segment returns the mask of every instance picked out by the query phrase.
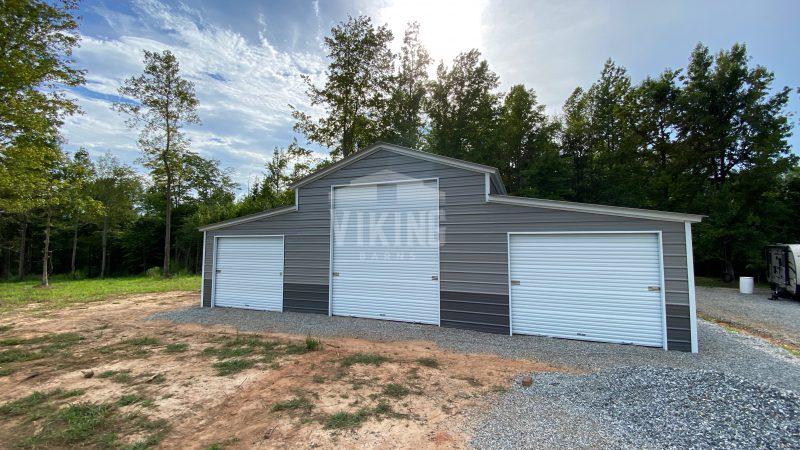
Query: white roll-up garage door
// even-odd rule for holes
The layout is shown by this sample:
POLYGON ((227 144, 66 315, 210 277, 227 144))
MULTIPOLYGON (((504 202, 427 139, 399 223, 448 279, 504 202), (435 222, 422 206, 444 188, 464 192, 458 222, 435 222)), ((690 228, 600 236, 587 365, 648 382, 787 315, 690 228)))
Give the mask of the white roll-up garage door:
POLYGON ((663 347, 665 333, 662 263, 660 237, 658 233, 609 233, 543 234, 509 234, 511 324, 513 333, 537 335, 663 347))
POLYGON ((424 181, 337 187, 333 188, 333 233, 331 291, 331 314, 338 315, 435 324, 439 324, 439 265, 438 182, 424 181))
POLYGON ((213 297, 215 306, 277 311, 282 311, 283 297, 284 243, 283 236, 257 236, 227 237, 221 236, 216 238, 214 268, 213 297))

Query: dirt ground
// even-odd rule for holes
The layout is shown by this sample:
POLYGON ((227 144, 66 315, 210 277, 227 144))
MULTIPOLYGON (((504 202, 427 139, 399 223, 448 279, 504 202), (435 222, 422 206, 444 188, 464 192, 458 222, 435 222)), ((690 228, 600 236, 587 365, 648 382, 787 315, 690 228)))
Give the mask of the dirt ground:
POLYGON ((504 359, 491 355, 470 355, 443 351, 428 341, 381 343, 357 339, 325 338, 317 348, 303 336, 280 334, 240 334, 227 327, 203 327, 141 320, 154 312, 189 306, 198 302, 196 293, 176 293, 131 296, 54 311, 25 310, 0 318, 0 370, 0 428, 0 447, 77 445, 91 447, 137 445, 141 448, 351 448, 420 447, 463 448, 468 439, 462 426, 466 410, 487 405, 522 372, 557 370, 531 361, 504 359), (87 413, 76 420, 70 413, 87 413))

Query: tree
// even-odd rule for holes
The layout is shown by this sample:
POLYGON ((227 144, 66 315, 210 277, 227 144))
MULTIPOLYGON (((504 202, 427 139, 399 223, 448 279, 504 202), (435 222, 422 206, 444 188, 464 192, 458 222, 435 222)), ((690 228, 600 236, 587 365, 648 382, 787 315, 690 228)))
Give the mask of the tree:
POLYGON ((499 85, 498 76, 492 72, 477 50, 459 54, 454 60, 453 65, 449 70, 442 62, 437 69, 437 79, 430 83, 425 109, 430 119, 430 130, 426 137, 426 146, 430 151, 447 156, 478 162, 487 163, 493 159, 494 144, 493 140, 497 118, 499 96, 493 92, 499 85))
POLYGON ((72 14, 77 7, 76 1, 5 1, 0 4, 0 83, 0 148, 6 148, 23 136, 26 141, 54 142, 64 116, 77 112, 78 108, 74 100, 63 95, 62 86, 78 86, 84 82, 84 72, 73 67, 72 50, 79 40, 76 21, 72 14))
POLYGON ((676 156, 678 144, 675 138, 676 133, 677 101, 682 89, 677 84, 680 71, 666 70, 657 78, 646 77, 631 93, 632 109, 631 119, 647 181, 641 184, 640 188, 646 197, 645 207, 666 210, 674 210, 683 208, 682 182, 684 169, 676 156))
POLYGON ((90 220, 97 215, 102 214, 102 205, 91 197, 90 190, 95 174, 95 168, 86 149, 79 149, 64 167, 65 175, 64 211, 67 221, 73 232, 71 257, 70 262, 70 274, 73 278, 76 274, 76 265, 78 238, 79 230, 82 224, 90 220))
POLYGON ((308 86, 307 92, 312 106, 321 106, 324 110, 323 116, 316 119, 292 106, 292 115, 296 119, 295 130, 304 134, 308 140, 329 147, 334 157, 346 157, 372 144, 380 134, 381 119, 384 115, 391 85, 394 56, 387 46, 392 39, 392 34, 386 25, 375 27, 368 16, 360 16, 356 18, 351 17, 331 29, 331 36, 325 37, 324 42, 330 63, 326 72, 327 80, 322 88, 317 88, 309 77, 303 77, 308 86))
POLYGON ((419 39, 419 23, 410 23, 406 29, 399 61, 399 70, 392 80, 391 95, 388 101, 382 127, 383 131, 382 140, 413 148, 420 147, 422 137, 424 120, 422 114, 428 80, 427 69, 432 61, 419 39))
POLYGON ((78 86, 84 82, 83 71, 73 67, 72 50, 79 40, 76 21, 72 14, 77 4, 69 0, 50 2, 29 0, 0 2, 0 96, 0 183, 0 208, 5 212, 3 219, 8 220, 14 218, 19 227, 18 251, 19 255, 18 276, 24 277, 28 228, 31 215, 37 205, 35 192, 25 187, 41 186, 40 182, 48 174, 35 172, 45 168, 44 161, 59 152, 45 151, 38 155, 33 154, 41 147, 57 147, 58 131, 64 117, 80 110, 72 99, 63 95, 62 86, 78 86))
POLYGON ((170 51, 166 50, 161 53, 144 51, 144 60, 145 68, 142 75, 126 79, 119 89, 120 96, 136 100, 133 102, 117 102, 113 105, 119 111, 128 114, 128 126, 133 127, 141 125, 141 129, 138 144, 143 153, 143 164, 151 171, 151 175, 156 186, 163 190, 165 205, 165 220, 163 274, 166 277, 170 276, 171 236, 171 219, 176 183, 182 175, 181 171, 189 154, 189 142, 182 131, 185 126, 201 122, 196 112, 198 103, 193 83, 181 77, 177 59, 170 51))
POLYGON ((582 202, 589 201, 593 187, 590 182, 589 177, 594 163, 592 142, 590 128, 589 102, 584 90, 578 86, 567 99, 563 108, 561 139, 562 152, 570 163, 571 181, 571 200, 582 202))
POLYGON ((143 189, 139 176, 129 167, 120 163, 116 157, 107 153, 99 159, 97 166, 97 174, 90 188, 91 196, 102 204, 102 213, 100 217, 101 235, 101 261, 100 278, 106 277, 108 262, 108 238, 110 229, 135 217, 135 205, 143 189))
POLYGON ((787 87, 773 91, 774 74, 761 66, 750 67, 745 45, 737 44, 713 57, 706 46, 698 45, 692 54, 678 102, 677 132, 680 143, 679 156, 692 175, 693 188, 686 201, 687 208, 708 213, 709 217, 697 226, 698 248, 706 261, 718 261, 727 280, 735 277, 734 261, 741 261, 740 269, 751 270, 762 265, 761 250, 774 234, 769 230, 774 224, 773 217, 782 213, 773 209, 777 206, 775 190, 781 185, 781 177, 797 162, 786 140, 792 129, 785 111, 791 90, 787 87))

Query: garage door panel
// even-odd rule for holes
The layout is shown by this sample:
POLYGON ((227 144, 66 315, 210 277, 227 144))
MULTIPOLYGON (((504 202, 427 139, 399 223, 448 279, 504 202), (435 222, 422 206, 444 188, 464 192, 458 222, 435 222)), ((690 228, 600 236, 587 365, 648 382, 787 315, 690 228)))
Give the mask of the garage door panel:
POLYGON ((264 237, 260 236, 236 237, 220 236, 216 242, 214 290, 214 306, 278 311, 282 311, 284 258, 283 238, 279 236, 264 237))
POLYGON ((652 346, 663 346, 663 311, 661 270, 661 257, 658 235, 654 233, 588 233, 584 234, 512 234, 509 239, 510 249, 511 301, 513 333, 534 334, 611 342, 621 342, 652 346))
POLYGON ((331 314, 413 322, 438 323, 439 307, 438 256, 438 190, 436 182, 421 181, 395 184, 338 187, 334 189, 334 198, 332 299, 331 314))

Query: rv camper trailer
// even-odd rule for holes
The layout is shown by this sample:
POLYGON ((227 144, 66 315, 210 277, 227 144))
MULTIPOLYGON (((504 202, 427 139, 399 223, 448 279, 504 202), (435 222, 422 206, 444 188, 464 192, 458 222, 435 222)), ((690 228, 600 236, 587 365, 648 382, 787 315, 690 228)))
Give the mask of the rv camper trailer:
POLYGON ((800 266, 800 244, 776 244, 767 247, 766 251, 767 261, 767 278, 774 293, 774 297, 781 296, 786 296, 800 298, 800 282, 797 271, 800 266))

